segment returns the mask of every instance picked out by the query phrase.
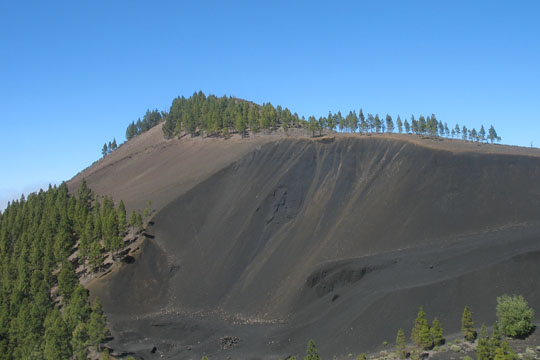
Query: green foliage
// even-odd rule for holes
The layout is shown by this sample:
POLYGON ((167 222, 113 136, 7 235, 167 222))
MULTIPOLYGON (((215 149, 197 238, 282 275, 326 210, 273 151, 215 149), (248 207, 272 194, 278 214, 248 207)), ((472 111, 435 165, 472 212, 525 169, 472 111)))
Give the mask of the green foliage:
MULTIPOLYGON (((104 240, 102 226, 105 222, 100 205, 84 181, 76 195, 70 195, 65 183, 40 192, 10 203, 0 217, 0 359, 87 359, 91 329, 94 343, 102 341, 107 331, 102 310, 98 306, 94 311, 89 307, 87 290, 79 284, 75 268, 86 263, 97 250, 96 262, 101 263, 100 242, 104 240), (67 259, 77 251, 79 258, 67 259), (59 295, 63 297, 52 298, 59 295)), ((107 203, 103 208, 108 209, 111 205, 107 203)))
POLYGON ((407 357, 408 352, 407 350, 405 333, 404 333, 403 329, 399 329, 396 338, 396 353, 399 357, 403 359, 407 357))
POLYGON ((476 350, 477 360, 490 360, 491 358, 491 354, 489 337, 486 326, 482 325, 481 329, 479 334, 477 347, 476 350))
POLYGON ((103 156, 104 157, 109 154, 113 151, 117 149, 118 147, 117 143, 115 139, 114 138, 112 142, 110 141, 107 143, 105 143, 101 151, 103 156))
POLYGON ((474 328, 474 324, 472 319, 472 315, 468 307, 469 306, 465 306, 462 316, 461 327, 461 331, 465 339, 466 340, 472 342, 476 339, 476 332, 474 328))
POLYGON ((58 278, 59 293, 64 296, 68 298, 70 297, 75 287, 78 283, 78 279, 75 273, 74 267, 70 261, 65 260, 62 265, 59 273, 58 278))
POLYGON ((100 360, 109 360, 110 358, 109 349, 107 348, 105 348, 101 355, 100 360))
POLYGON ((88 324, 88 328, 89 344, 98 348, 108 334, 107 323, 103 310, 102 306, 98 299, 96 299, 93 304, 88 324))
POLYGON ((208 360, 208 357, 206 356, 204 356, 200 359, 203 360, 208 360))
POLYGON ((518 358, 514 351, 507 341, 504 341, 499 347, 495 349, 493 360, 517 360, 518 358))
POLYGON ((121 236, 122 235, 127 231, 127 216, 125 206, 122 200, 121 200, 118 206, 117 211, 117 216, 118 230, 121 236))
POLYGON ((163 130, 164 135, 169 135, 171 138, 171 129, 174 123, 172 119, 167 122, 168 117, 166 113, 160 112, 156 109, 152 111, 148 109, 143 117, 142 122, 140 118, 136 122, 134 121, 127 126, 126 133, 126 139, 129 140, 147 131, 161 122, 165 116, 165 122, 163 130))
POLYGON ((514 337, 521 337, 529 335, 533 328, 533 323, 534 313, 533 309, 529 307, 525 299, 520 295, 504 295, 497 298, 497 305, 496 310, 497 318, 497 322, 503 334, 514 337))
POLYGON ((501 333, 499 327, 497 323, 495 323, 493 327, 493 330, 489 340, 490 357, 493 358, 495 350, 501 345, 501 333))
POLYGON ((367 355, 364 353, 360 353, 362 354, 358 355, 357 360, 367 360, 367 355))
POLYGON ((90 249, 88 255, 88 259, 91 270, 92 271, 97 271, 101 265, 102 261, 102 253, 101 255, 102 248, 100 243, 98 242, 94 242, 90 245, 90 249))
POLYGON ((313 339, 310 339, 308 342, 307 348, 306 355, 304 358, 304 360, 321 360, 320 356, 318 355, 318 351, 316 347, 316 345, 313 339))
POLYGON ((493 330, 490 337, 484 324, 482 327, 479 335, 478 344, 476 349, 477 359, 480 360, 517 360, 518 358, 513 350, 507 341, 501 341, 501 334, 497 324, 494 324, 493 330))
MULTIPOLYGON (((158 124, 164 121, 162 129, 164 138, 170 139, 176 136, 180 139, 185 135, 196 136, 222 136, 227 139, 235 132, 243 137, 251 133, 255 134, 261 131, 266 133, 277 130, 280 126, 287 135, 290 128, 304 128, 314 136, 317 131, 321 135, 324 130, 356 133, 357 130, 362 133, 373 132, 393 132, 396 125, 399 132, 412 133, 420 135, 455 137, 462 133, 458 125, 450 132, 447 124, 437 120, 434 114, 426 117, 420 115, 417 121, 412 115, 410 120, 402 120, 398 114, 395 125, 390 115, 386 115, 384 121, 377 115, 368 114, 366 118, 361 108, 357 114, 353 109, 344 117, 340 110, 336 113, 329 112, 327 117, 321 117, 309 116, 307 121, 296 113, 292 113, 289 109, 267 103, 260 105, 234 97, 207 95, 200 91, 187 98, 183 96, 173 99, 168 113, 148 110, 142 120, 132 121, 126 129, 126 139, 129 140, 143 133, 158 124)), ((482 124, 481 130, 477 133, 473 128, 474 136, 464 128, 463 139, 478 141, 482 140, 501 141, 492 125, 486 138, 485 129, 482 124)), ((106 143, 102 151, 103 157, 114 150, 115 141, 106 143)))
POLYGON ((78 360, 87 359, 89 351, 88 352, 89 339, 88 335, 87 326, 85 323, 78 323, 74 330, 72 334, 71 345, 73 352, 74 358, 78 360))
POLYGON ((69 341, 71 337, 68 328, 63 319, 59 311, 55 309, 49 315, 45 321, 44 344, 44 351, 43 351, 45 359, 49 360, 66 359, 72 354, 72 350, 69 341))
POLYGON ((443 330, 437 318, 434 318, 430 332, 433 343, 435 346, 439 346, 443 344, 444 344, 445 340, 443 336, 443 330))
POLYGON ((411 339, 414 343, 417 346, 424 349, 431 349, 434 345, 429 326, 428 322, 426 318, 426 314, 423 309, 423 307, 420 307, 411 335, 411 339))

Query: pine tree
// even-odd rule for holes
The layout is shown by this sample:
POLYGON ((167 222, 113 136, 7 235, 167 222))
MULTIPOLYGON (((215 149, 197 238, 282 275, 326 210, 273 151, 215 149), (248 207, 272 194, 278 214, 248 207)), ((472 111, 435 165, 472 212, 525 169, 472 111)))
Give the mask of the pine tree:
POLYGON ((311 132, 312 132, 312 137, 315 137, 315 131, 317 131, 318 127, 317 122, 314 116, 310 116, 308 120, 308 125, 307 130, 311 132))
POLYGON ((311 339, 308 341, 307 352, 306 350, 306 355, 304 358, 304 360, 321 360, 320 356, 318 355, 318 351, 316 347, 315 343, 313 339, 311 339))
POLYGON ((493 359, 494 360, 506 360, 506 357, 502 348, 500 348, 500 347, 496 349, 495 352, 493 359))
POLYGON ((398 132, 401 134, 403 131, 403 124, 401 119, 399 115, 397 117, 396 123, 398 128, 398 132))
POLYGON ((235 117, 235 130, 243 137, 245 136, 246 126, 246 125, 243 118, 241 114, 236 114, 235 117))
POLYGON ((494 140, 496 140, 498 136, 497 137, 497 133, 494 128, 493 125, 491 125, 488 131, 488 138, 493 145, 494 140))
MULTIPOLYGON (((174 136, 176 124, 176 122, 172 116, 168 116, 165 118, 165 122, 163 125, 162 129, 164 136, 166 139, 170 139, 174 136)), ((126 137, 128 141, 129 139, 134 136, 128 137, 129 126, 126 132, 126 137)), ((130 130, 130 134, 132 133, 130 130)))
POLYGON ((495 351, 501 344, 501 333, 499 327, 497 323, 496 322, 493 326, 493 330, 491 335, 489 339, 489 343, 490 355, 492 359, 494 356, 495 351))
POLYGON ((431 329, 430 330, 432 340, 433 338, 433 343, 435 346, 439 346, 443 344, 444 344, 445 340, 443 336, 443 331, 439 321, 437 318, 434 318, 431 329))
POLYGON ((460 124, 456 124, 455 128, 454 129, 456 135, 458 138, 461 133, 461 131, 459 125, 460 124))
POLYGON ((68 304, 66 305, 64 311, 64 318, 70 332, 74 331, 78 323, 85 323, 88 321, 90 313, 90 307, 88 303, 88 294, 86 289, 82 285, 78 284, 73 291, 68 304))
POLYGON ((411 339, 415 344, 416 346, 427 349, 433 346, 433 341, 431 337, 429 325, 426 318, 426 314, 423 309, 424 308, 420 306, 414 326, 412 330, 411 339))
POLYGON ((72 351, 69 341, 71 337, 67 327, 61 316, 59 311, 55 309, 50 313, 45 322, 44 344, 43 355, 46 360, 68 359, 71 355, 72 351))
POLYGON ((483 125, 481 125, 481 127, 478 133, 478 139, 482 142, 484 142, 486 138, 485 139, 486 135, 485 129, 483 125))
POLYGON ((136 216, 135 225, 138 231, 141 231, 143 228, 143 221, 141 213, 140 212, 136 214, 136 216))
POLYGON ((359 127, 361 132, 367 132, 368 126, 362 109, 360 109, 358 117, 359 117, 359 123, 360 123, 359 127))
POLYGON ((469 310, 468 306, 465 306, 462 316, 461 326, 461 330, 465 340, 472 342, 476 339, 476 332, 474 328, 474 324, 472 319, 472 315, 470 311, 469 310))
POLYGON ((378 115, 379 114, 376 114, 373 122, 374 126, 376 132, 379 133, 381 130, 382 123, 378 115))
POLYGON ((124 234, 127 230, 127 219, 125 206, 123 201, 121 200, 118 206, 117 213, 118 230, 120 235, 123 236, 124 234))
POLYGON ((135 210, 132 210, 131 215, 130 213, 129 223, 130 227, 135 227, 136 225, 137 220, 137 216, 135 210))
POLYGON ((67 260, 65 260, 62 265, 59 273, 58 278, 59 293, 65 297, 69 298, 78 283, 78 279, 75 272, 73 265, 67 260))
POLYGON ((371 131, 372 133, 375 126, 375 120, 372 114, 368 113, 366 120, 370 133, 371 131))
POLYGON ((88 357, 88 349, 89 341, 87 329, 87 325, 84 323, 78 323, 74 330, 72 334, 71 345, 73 352, 74 358, 78 360, 86 360, 88 357))
POLYGON ((385 119, 386 123, 386 128, 388 133, 392 133, 394 130, 394 124, 392 118, 389 114, 387 114, 385 119))
POLYGON ((102 154, 104 158, 108 153, 108 147, 106 143, 105 143, 102 149, 102 154))
POLYGON ((419 335, 421 343, 421 347, 426 350, 433 348, 434 344, 431 334, 430 328, 426 320, 426 326, 423 326, 420 330, 419 335))
POLYGON ((406 134, 410 133, 411 130, 409 122, 408 123, 407 118, 404 123, 405 131, 405 133, 408 133, 406 134))
POLYGON ((396 338, 396 354, 397 354, 399 358, 405 359, 406 358, 408 353, 406 343, 406 338, 403 329, 399 329, 396 338))
POLYGON ((90 246, 89 253, 88 258, 89 256, 89 263, 91 270, 95 272, 96 271, 100 268, 102 261, 102 257, 101 250, 102 248, 99 242, 95 241, 97 242, 93 242, 90 246))
POLYGON ((490 349, 489 338, 486 326, 483 324, 481 328, 478 340, 477 349, 476 347, 477 360, 491 360, 491 353, 490 349))
POLYGON ((469 135, 469 139, 470 141, 474 141, 478 142, 479 139, 478 136, 477 132, 475 128, 473 128, 470 133, 469 135))
POLYGON ((99 350, 99 346, 104 340, 108 334, 107 323, 101 304, 97 298, 93 303, 89 320, 88 325, 88 330, 89 344, 95 347, 99 350))
POLYGON ((506 339, 505 341, 503 341, 500 347, 498 348, 502 350, 502 354, 504 354, 504 359, 507 360, 515 360, 519 359, 514 350, 510 345, 506 339))

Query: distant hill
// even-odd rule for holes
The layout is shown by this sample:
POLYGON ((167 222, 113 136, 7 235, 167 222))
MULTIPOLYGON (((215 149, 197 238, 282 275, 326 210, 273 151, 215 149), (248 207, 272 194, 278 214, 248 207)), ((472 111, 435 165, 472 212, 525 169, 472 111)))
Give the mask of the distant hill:
POLYGON ((468 304, 477 324, 494 322, 495 297, 504 293, 522 293, 534 308, 540 309, 540 296, 533 277, 540 269, 540 152, 534 149, 473 143, 427 136, 391 134, 353 135, 329 132, 325 136, 313 138, 303 130, 229 138, 200 137, 165 140, 160 124, 131 140, 72 179, 68 185, 75 190, 84 177, 93 192, 125 201, 127 210, 149 208, 152 216, 142 250, 135 261, 89 284, 90 296, 99 296, 110 319, 115 340, 110 344, 118 350, 148 355, 153 346, 166 358, 200 358, 204 352, 212 358, 280 358, 302 352, 308 339, 314 337, 322 354, 328 356, 372 350, 385 341, 393 341, 398 328, 411 329, 418 306, 423 305, 429 316, 438 316, 446 332, 459 332, 461 310, 468 304), (240 338, 238 345, 224 351, 220 346, 226 337, 240 338))

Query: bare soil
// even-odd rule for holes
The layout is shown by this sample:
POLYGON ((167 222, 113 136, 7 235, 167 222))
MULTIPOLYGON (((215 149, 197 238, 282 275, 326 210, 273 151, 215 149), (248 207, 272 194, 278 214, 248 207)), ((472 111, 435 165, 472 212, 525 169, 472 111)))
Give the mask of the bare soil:
POLYGON ((392 343, 398 328, 411 329, 419 305, 423 305, 430 319, 437 315, 447 333, 459 333, 461 311, 468 304, 477 324, 494 322, 496 297, 505 293, 522 293, 533 307, 540 310, 540 294, 535 276, 540 270, 540 154, 539 150, 406 135, 358 135, 332 134, 312 139, 301 133, 261 135, 245 139, 189 138, 163 140, 159 126, 127 143, 74 178, 69 185, 74 190, 84 177, 95 192, 124 200, 128 208, 144 209, 149 199, 155 213, 134 262, 120 266, 105 277, 87 284, 92 296, 99 296, 109 317, 115 339, 109 344, 119 354, 133 353, 137 358, 199 359, 204 354, 213 359, 278 359, 304 352, 307 339, 314 338, 324 358, 346 358, 350 355, 379 350, 384 340, 392 343))

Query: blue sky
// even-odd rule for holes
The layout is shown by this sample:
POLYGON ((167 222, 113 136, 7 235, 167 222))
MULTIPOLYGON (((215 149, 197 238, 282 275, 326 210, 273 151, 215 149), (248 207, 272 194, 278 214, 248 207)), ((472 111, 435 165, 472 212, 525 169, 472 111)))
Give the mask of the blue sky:
POLYGON ((288 107, 302 115, 325 115, 329 111, 360 109, 372 113, 409 116, 436 113, 438 120, 475 127, 493 124, 507 144, 540 145, 540 1, 351 1, 338 3, 310 1, 192 1, 45 1, 3 0, 0 4, 0 118, 3 152, 0 162, 0 209, 10 199, 49 183, 67 180, 99 158, 103 143, 114 138, 123 142, 127 124, 142 116, 147 108, 168 109, 173 98, 202 90, 207 93, 234 95, 261 103, 268 101, 288 107))

